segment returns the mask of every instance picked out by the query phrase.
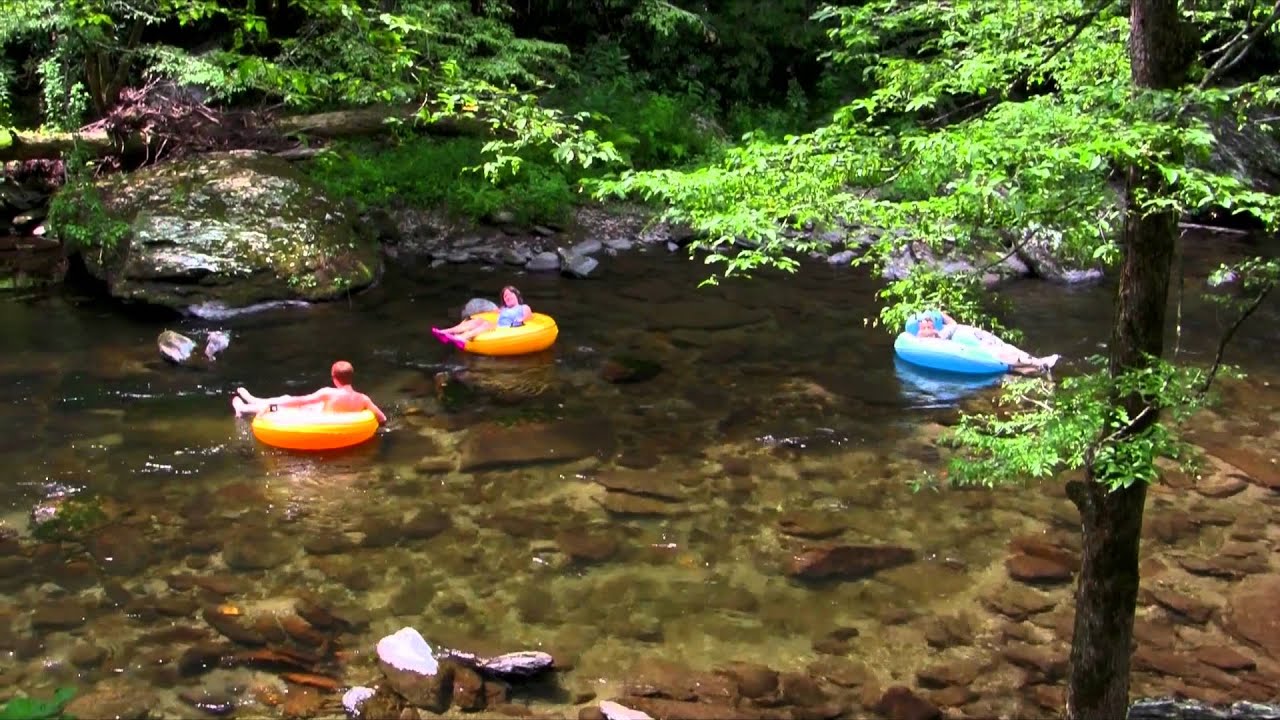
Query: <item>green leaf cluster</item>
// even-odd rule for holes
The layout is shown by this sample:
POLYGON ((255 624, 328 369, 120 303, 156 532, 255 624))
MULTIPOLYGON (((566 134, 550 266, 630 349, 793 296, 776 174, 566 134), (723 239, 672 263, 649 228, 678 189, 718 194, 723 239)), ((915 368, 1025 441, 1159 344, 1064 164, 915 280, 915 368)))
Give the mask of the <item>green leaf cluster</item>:
POLYGON ((29 697, 15 697, 0 705, 0 720, 75 720, 71 716, 64 713, 63 708, 74 698, 76 691, 72 688, 64 687, 56 690, 52 698, 47 701, 29 697))
POLYGON ((521 165, 521 172, 491 179, 474 169, 484 162, 484 141, 472 138, 435 139, 418 138, 387 146, 364 144, 341 145, 317 157, 308 168, 308 173, 336 196, 348 198, 363 207, 384 207, 408 204, 419 207, 441 207, 454 216, 476 219, 506 211, 514 214, 518 222, 529 224, 563 221, 578 196, 574 174, 544 155, 521 165))
POLYGON ((1214 400, 1207 391, 1207 369, 1180 367, 1152 357, 1149 367, 1112 377, 1106 370, 1106 358, 1096 357, 1088 359, 1094 370, 1053 383, 1043 378, 1008 380, 1003 386, 991 413, 965 413, 958 424, 944 435, 941 442, 958 450, 949 463, 946 481, 956 485, 996 486, 1012 478, 1023 481, 1050 478, 1064 472, 1089 467, 1094 478, 1113 488, 1125 487, 1135 482, 1153 482, 1158 476, 1157 460, 1165 458, 1185 463, 1195 460, 1193 452, 1165 423, 1150 423, 1131 433, 1125 431, 1135 420, 1114 397, 1132 394, 1143 396, 1148 404, 1142 412, 1170 411, 1175 425, 1214 400))

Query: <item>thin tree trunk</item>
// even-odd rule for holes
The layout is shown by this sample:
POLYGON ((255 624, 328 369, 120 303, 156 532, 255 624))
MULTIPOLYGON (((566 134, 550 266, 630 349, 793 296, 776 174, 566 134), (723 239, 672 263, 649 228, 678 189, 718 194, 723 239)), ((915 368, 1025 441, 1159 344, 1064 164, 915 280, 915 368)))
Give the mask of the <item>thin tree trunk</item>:
MULTIPOLYGON (((1080 510, 1083 536, 1081 569, 1076 590, 1076 609, 1067 697, 1067 717, 1071 720, 1117 720, 1127 716, 1131 646, 1139 580, 1139 547, 1146 491, 1145 481, 1136 479, 1129 487, 1111 491, 1090 465, 1084 481, 1069 484, 1068 494, 1080 510)), ((1126 183, 1127 209, 1123 239, 1123 255, 1110 349, 1110 372, 1113 377, 1149 364, 1148 356, 1161 357, 1164 347, 1164 327, 1172 265, 1177 235, 1177 215, 1169 212, 1146 213, 1140 205, 1139 194, 1163 192, 1163 178, 1156 168, 1135 165, 1129 169, 1126 183)), ((1133 84, 1138 89, 1176 89, 1185 79, 1189 61, 1176 0, 1132 0, 1130 50, 1133 84)), ((1126 442, 1128 437, 1141 432, 1160 419, 1157 412, 1142 413, 1150 400, 1137 395, 1114 398, 1137 421, 1114 442, 1126 442)))

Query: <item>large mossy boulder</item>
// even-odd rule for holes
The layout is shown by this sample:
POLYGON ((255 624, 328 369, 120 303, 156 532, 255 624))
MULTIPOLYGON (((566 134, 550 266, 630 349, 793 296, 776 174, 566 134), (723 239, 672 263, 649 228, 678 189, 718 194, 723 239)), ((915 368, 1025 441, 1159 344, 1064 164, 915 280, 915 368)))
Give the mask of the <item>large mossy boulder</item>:
POLYGON ((82 253, 88 271, 105 282, 112 297, 188 311, 207 305, 236 309, 268 302, 289 300, 318 301, 332 299, 372 283, 379 273, 381 258, 376 239, 367 231, 351 208, 327 196, 319 186, 286 161, 249 150, 200 156, 111 177, 98 185, 108 216, 129 226, 124 240, 109 252, 86 251, 82 253))

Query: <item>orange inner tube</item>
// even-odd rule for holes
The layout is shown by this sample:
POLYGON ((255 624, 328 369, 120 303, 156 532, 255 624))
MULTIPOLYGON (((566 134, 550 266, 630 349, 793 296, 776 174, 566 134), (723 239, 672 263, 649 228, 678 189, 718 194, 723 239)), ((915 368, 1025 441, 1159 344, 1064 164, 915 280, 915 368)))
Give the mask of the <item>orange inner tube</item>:
MULTIPOLYGON (((531 354, 547 349, 556 341, 558 334, 558 327, 554 319, 547 315, 539 313, 533 313, 520 327, 509 327, 495 328, 479 334, 467 342, 463 349, 467 352, 483 355, 500 356, 531 354)), ((492 323, 496 324, 498 316, 496 310, 472 316, 485 319, 492 323)))
POLYGON ((372 439, 378 428, 377 419, 369 409, 356 412, 329 412, 304 408, 285 408, 257 415, 252 423, 252 430, 256 438, 265 444, 283 449, 312 451, 338 449, 357 445, 372 439))

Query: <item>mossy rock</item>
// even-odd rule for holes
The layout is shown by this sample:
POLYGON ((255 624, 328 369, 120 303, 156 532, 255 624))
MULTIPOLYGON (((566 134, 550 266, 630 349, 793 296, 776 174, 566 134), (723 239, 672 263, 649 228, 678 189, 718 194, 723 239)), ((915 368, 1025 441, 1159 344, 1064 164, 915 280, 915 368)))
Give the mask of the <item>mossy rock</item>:
POLYGON ((81 254, 90 273, 103 280, 115 298, 186 310, 207 302, 232 309, 281 300, 319 301, 337 298, 373 283, 381 269, 381 256, 376 239, 349 204, 328 197, 317 183, 283 160, 256 152, 238 151, 207 155, 113 176, 97 184, 108 221, 128 226, 123 241, 106 251, 86 250, 81 254))
POLYGON ((106 523, 108 517, 99 499, 92 496, 74 496, 43 504, 33 509, 31 519, 31 530, 34 538, 44 541, 58 541, 78 539, 106 523))

